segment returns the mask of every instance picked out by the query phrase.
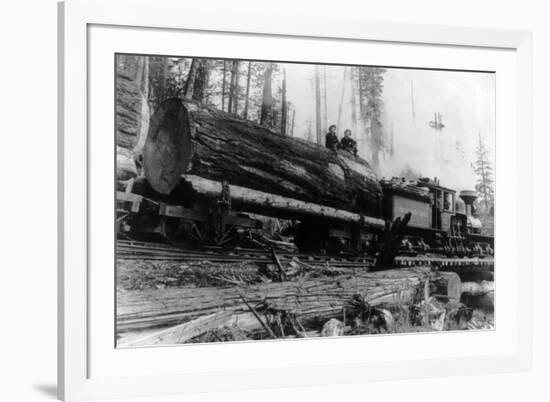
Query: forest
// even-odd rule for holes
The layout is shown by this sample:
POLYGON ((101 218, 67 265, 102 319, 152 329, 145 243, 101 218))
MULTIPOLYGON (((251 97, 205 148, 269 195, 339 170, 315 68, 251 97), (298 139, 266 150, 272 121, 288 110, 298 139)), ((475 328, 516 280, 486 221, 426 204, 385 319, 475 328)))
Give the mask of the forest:
MULTIPOLYGON (((119 86, 123 86, 126 80, 139 83, 144 98, 141 110, 135 110, 136 114, 149 115, 166 99, 173 97, 191 99, 242 118, 257 122, 284 135, 301 138, 324 145, 324 136, 330 125, 335 124, 340 135, 344 132, 340 128, 344 121, 349 124, 352 131, 358 133, 361 140, 368 140, 370 152, 369 159, 375 167, 382 154, 392 153, 390 140, 384 136, 380 119, 382 104, 383 78, 385 69, 373 67, 344 67, 342 73, 338 95, 335 86, 327 84, 327 66, 310 65, 299 78, 307 81, 311 96, 312 110, 300 110, 299 106, 287 99, 288 88, 287 69, 296 70, 296 66, 288 63, 213 59, 179 58, 172 57, 119 55, 117 59, 117 70, 119 86)), ((124 147, 137 140, 139 135, 121 130, 119 144, 124 147)), ((125 102, 122 96, 118 101, 119 108, 125 102)))

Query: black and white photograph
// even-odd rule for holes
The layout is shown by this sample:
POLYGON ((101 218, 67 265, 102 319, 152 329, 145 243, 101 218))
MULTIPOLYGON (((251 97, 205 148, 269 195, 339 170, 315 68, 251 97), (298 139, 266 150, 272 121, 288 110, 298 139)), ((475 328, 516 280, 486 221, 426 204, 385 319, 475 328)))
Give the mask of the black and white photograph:
POLYGON ((330 337, 494 330, 495 258, 494 225, 495 201, 495 72, 488 71, 441 70, 369 65, 345 65, 272 60, 250 60, 118 53, 114 61, 116 176, 115 222, 116 348, 219 342, 258 341, 330 337))

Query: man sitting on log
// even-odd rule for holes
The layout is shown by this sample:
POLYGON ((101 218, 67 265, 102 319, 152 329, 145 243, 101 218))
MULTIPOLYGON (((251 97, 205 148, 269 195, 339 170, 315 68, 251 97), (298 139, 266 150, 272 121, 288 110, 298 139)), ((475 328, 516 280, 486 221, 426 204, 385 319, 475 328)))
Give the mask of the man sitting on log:
POLYGON ((335 152, 337 152, 337 150, 341 148, 340 142, 336 134, 336 125, 332 125, 329 127, 329 131, 326 135, 325 140, 325 147, 335 152))
POLYGON ((344 132, 344 137, 341 141, 341 148, 346 151, 347 151, 355 156, 357 156, 357 143, 351 136, 352 133, 350 129, 346 129, 344 132))

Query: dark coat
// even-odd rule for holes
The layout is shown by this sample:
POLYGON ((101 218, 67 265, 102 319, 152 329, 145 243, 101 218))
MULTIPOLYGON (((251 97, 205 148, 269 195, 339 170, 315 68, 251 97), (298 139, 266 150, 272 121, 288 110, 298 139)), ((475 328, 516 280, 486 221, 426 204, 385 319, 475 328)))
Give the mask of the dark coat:
POLYGON ((325 137, 325 147, 334 151, 335 151, 341 148, 341 146, 337 136, 333 133, 332 132, 328 132, 325 137))
POLYGON ((356 156, 357 154, 357 143, 353 138, 349 137, 343 137, 341 141, 341 148, 351 153, 356 156))

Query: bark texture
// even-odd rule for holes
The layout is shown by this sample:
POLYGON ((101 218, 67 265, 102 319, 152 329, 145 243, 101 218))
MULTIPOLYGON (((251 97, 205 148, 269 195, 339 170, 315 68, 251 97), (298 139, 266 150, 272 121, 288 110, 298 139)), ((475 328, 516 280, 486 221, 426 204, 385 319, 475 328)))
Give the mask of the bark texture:
POLYGON ((259 311, 265 309, 286 311, 294 314, 301 319, 341 317, 343 310, 357 297, 371 305, 412 303, 423 297, 423 289, 426 281, 430 280, 430 269, 425 267, 391 270, 386 271, 288 282, 269 283, 256 285, 221 288, 175 288, 122 292, 117 295, 117 331, 124 331, 179 324, 199 317, 217 313, 221 311, 230 310, 232 315, 250 311, 247 304, 255 307, 259 311), (245 295, 246 303, 242 300, 245 295))
POLYGON ((122 71, 117 71, 116 80, 116 127, 117 133, 116 138, 118 146, 132 150, 139 144, 141 138, 146 136, 149 126, 149 117, 150 113, 147 100, 148 72, 148 65, 145 57, 125 56, 131 60, 126 60, 127 64, 131 64, 131 68, 126 69, 122 71))
POLYGON ((225 181, 230 184, 294 199, 318 204, 371 216, 379 213, 382 191, 376 175, 367 162, 346 152, 337 154, 310 142, 281 135, 265 127, 218 110, 192 102, 170 99, 162 104, 152 118, 144 150, 144 165, 146 177, 153 188, 161 194, 170 194, 182 181, 182 175, 192 175, 219 182, 225 181))

